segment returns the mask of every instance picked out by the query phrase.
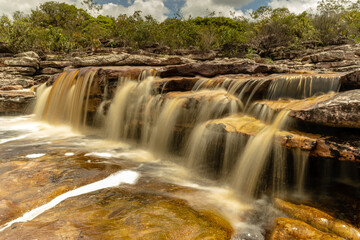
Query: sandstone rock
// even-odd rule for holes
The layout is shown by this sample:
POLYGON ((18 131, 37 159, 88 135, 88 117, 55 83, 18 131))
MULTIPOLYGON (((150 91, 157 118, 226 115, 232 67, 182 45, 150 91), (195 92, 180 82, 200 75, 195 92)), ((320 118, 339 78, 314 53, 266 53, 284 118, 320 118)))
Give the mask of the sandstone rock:
POLYGON ((348 90, 353 89, 360 89, 360 68, 358 69, 344 74, 341 78, 342 89, 348 90))
POLYGON ((41 74, 45 74, 50 75, 58 73, 61 73, 62 71, 62 70, 55 68, 54 68, 48 67, 50 68, 45 68, 41 70, 41 74))
POLYGON ((46 60, 48 61, 41 61, 40 64, 40 68, 64 68, 68 66, 71 66, 72 64, 72 62, 70 61, 52 61, 46 60))
POLYGON ((301 100, 265 101, 259 101, 258 104, 265 105, 273 110, 278 111, 285 109, 290 110, 290 116, 299 120, 313 123, 327 126, 353 128, 360 128, 360 114, 359 116, 360 108, 360 90, 353 90, 336 94, 332 93, 313 98, 301 100))
POLYGON ((26 52, 20 53, 15 55, 15 57, 19 58, 26 57, 39 59, 39 55, 36 53, 32 51, 28 51, 30 52, 26 52))
MULTIPOLYGON (((198 190, 166 182, 161 182, 161 178, 154 178, 143 174, 134 185, 128 184, 117 187, 104 189, 70 198, 62 202, 30 221, 15 224, 1 232, 1 237, 8 240, 27 239, 59 239, 63 238, 76 239, 172 239, 184 240, 191 239, 214 239, 225 240, 230 239, 233 232, 231 225, 222 217, 205 204, 196 207, 191 200, 187 201, 181 198, 194 199, 198 190)), ((46 148, 46 156, 29 160, 23 158, 24 152, 17 153, 17 157, 7 155, 1 151, 1 158, 0 167, 2 174, 0 180, 0 199, 7 201, 0 201, 0 214, 2 205, 12 206, 12 202, 18 202, 16 212, 3 212, 4 216, 0 218, 0 224, 10 221, 40 206, 49 202, 59 195, 69 191, 103 179, 118 171, 138 167, 139 163, 127 161, 122 161, 118 158, 114 159, 117 163, 104 163, 103 159, 77 151, 74 156, 64 156, 67 150, 54 150, 46 148)), ((197 202, 203 203, 205 199, 201 199, 197 202)))
MULTIPOLYGON (((310 155, 315 157, 330 158, 347 161, 360 161, 360 147, 357 142, 354 143, 345 141, 341 139, 336 139, 329 136, 324 136, 296 131, 282 131, 280 130, 275 133, 274 142, 283 146, 289 149, 299 149, 310 152, 310 155)), ((209 129, 213 129, 223 134, 232 133, 247 137, 254 136, 262 130, 266 125, 266 124, 252 117, 239 115, 235 115, 227 117, 221 119, 211 120, 206 123, 209 129)))
POLYGON ((205 61, 208 60, 213 60, 215 59, 217 55, 215 51, 207 51, 209 52, 201 53, 202 52, 197 53, 193 53, 187 56, 189 58, 195 60, 205 61))
POLYGON ((313 227, 301 221, 287 218, 276 218, 275 228, 270 238, 272 240, 301 240, 305 239, 320 240, 341 240, 342 238, 336 235, 320 231, 313 227))
POLYGON ((12 66, 30 67, 37 69, 39 68, 39 60, 40 59, 31 57, 23 56, 24 57, 19 57, 7 60, 4 61, 5 65, 12 66))
MULTIPOLYGON (((266 124, 252 117, 244 115, 234 115, 227 117, 223 118, 209 121, 206 124, 208 129, 215 129, 225 134, 230 133, 238 134, 240 135, 249 137, 254 136, 262 130, 266 125, 266 124)), ((305 136, 300 133, 288 132, 279 130, 275 135, 274 141, 279 144, 283 145, 285 147, 290 149, 294 148, 301 149, 307 151, 311 151, 316 145, 316 139, 305 136)))
POLYGON ((11 85, 20 85, 26 88, 30 87, 34 85, 34 81, 32 77, 27 76, 15 75, 9 74, 5 72, 0 72, 0 87, 11 85))
POLYGON ((41 75, 37 75, 34 77, 34 81, 36 84, 40 84, 50 81, 48 80, 54 76, 55 75, 42 74, 41 75))
POLYGON ((354 54, 358 56, 360 56, 360 48, 355 48, 354 50, 354 54))
POLYGON ((0 87, 0 91, 6 91, 17 90, 21 90, 24 88, 20 85, 9 85, 11 86, 6 86, 0 87))
POLYGON ((352 60, 342 60, 344 61, 332 62, 320 62, 315 65, 317 69, 318 68, 326 68, 324 69, 331 68, 337 68, 351 66, 359 64, 356 61, 352 60))
POLYGON ((14 114, 24 114, 28 109, 29 111, 30 104, 33 103, 33 102, 35 98, 33 93, 31 92, 19 91, 0 91, 0 114, 7 114, 5 115, 14 114))
POLYGON ((199 75, 207 77, 212 77, 217 75, 232 74, 247 73, 245 74, 268 73, 283 73, 288 72, 288 69, 284 69, 280 67, 274 65, 258 64, 251 60, 241 59, 243 60, 229 61, 210 61, 199 63, 192 63, 180 65, 171 66, 167 66, 159 70, 159 74, 161 77, 178 76, 194 76, 199 75))
POLYGON ((125 54, 114 54, 98 56, 97 55, 93 56, 83 57, 74 57, 73 62, 74 66, 78 67, 95 66, 111 66, 111 65, 115 66, 117 65, 124 60, 129 57, 129 54, 123 53, 125 54))
POLYGON ((97 55, 80 58, 78 57, 74 58, 73 62, 74 66, 80 67, 89 66, 122 66, 126 65, 135 66, 159 66, 170 65, 181 64, 188 61, 184 59, 177 56, 166 56, 162 57, 141 55, 131 55, 125 53, 121 54, 97 55))
POLYGON ((189 60, 182 58, 178 56, 171 56, 157 57, 153 56, 137 55, 130 55, 128 58, 124 59, 124 61, 120 63, 116 64, 119 65, 142 66, 159 66, 174 65, 181 64, 189 62, 189 60))
POLYGON ((36 69, 32 67, 0 67, 0 71, 6 72, 11 74, 16 75, 32 76, 36 73, 36 69))
POLYGON ((331 216, 326 213, 314 208, 304 205, 298 205, 283 201, 279 199, 275 199, 275 206, 286 213, 292 217, 303 221, 322 231, 334 233, 341 237, 346 239, 350 239, 359 240, 360 238, 360 230, 349 224, 343 221, 337 219, 331 216))
POLYGON ((310 56, 311 60, 315 63, 320 62, 328 62, 341 61, 345 59, 345 55, 344 51, 340 50, 333 50, 335 51, 324 52, 318 53, 310 56))

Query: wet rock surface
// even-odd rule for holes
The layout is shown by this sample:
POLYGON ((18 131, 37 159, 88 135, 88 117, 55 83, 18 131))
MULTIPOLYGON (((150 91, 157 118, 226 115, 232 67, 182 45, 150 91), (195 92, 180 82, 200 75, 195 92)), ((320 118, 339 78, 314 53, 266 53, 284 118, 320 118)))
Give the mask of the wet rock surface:
POLYGON ((23 114, 31 112, 31 107, 35 100, 35 96, 33 92, 27 91, 17 91, 16 87, 17 88, 22 88, 21 86, 17 85, 10 87, 5 87, 4 90, 0 90, 0 115, 15 114, 23 114), (7 91, 8 89, 14 91, 7 91))
POLYGON ((276 218, 276 226, 274 231, 270 238, 272 240, 283 240, 294 239, 298 240, 303 239, 326 240, 339 240, 344 239, 334 234, 332 234, 320 231, 313 227, 301 221, 296 220, 287 218, 276 218))
POLYGON ((343 221, 336 219, 328 214, 317 209, 304 205, 298 205, 283 201, 279 199, 275 199, 275 206, 283 211, 287 214, 294 218, 301 220, 324 232, 329 232, 337 235, 340 237, 347 239, 360 239, 360 229, 357 228, 343 221))
MULTIPOLYGON (((335 139, 330 136, 325 136, 317 134, 313 134, 297 131, 286 131, 278 130, 276 133, 273 141, 289 149, 299 149, 310 152, 310 155, 318 157, 329 158, 351 161, 360 161, 359 143, 355 141, 353 142, 348 142, 340 139, 335 139)), ((207 127, 224 134, 232 133, 247 137, 254 136, 267 126, 266 124, 255 118, 249 116, 235 115, 215 120, 207 121, 207 127)))
MULTIPOLYGON (((184 196, 196 195, 198 190, 165 182, 157 177, 149 176, 145 174, 133 185, 126 184, 111 188, 103 189, 67 199, 30 221, 23 223, 16 223, 0 233, 2 239, 62 239, 67 238, 100 239, 230 239, 233 232, 231 225, 222 217, 218 213, 203 206, 199 208, 183 199, 184 196)), ((0 226, 16 218, 20 217, 25 213, 48 202, 62 194, 93 182, 106 178, 111 174, 121 170, 138 168, 140 164, 124 159, 105 159, 94 156, 88 156, 84 152, 74 149, 74 156, 65 156, 68 151, 42 148, 38 148, 38 152, 42 152, 44 156, 28 156, 31 149, 18 147, 17 155, 1 153, 0 170, 0 226)), ((61 141, 53 144, 61 146, 61 141)))
POLYGON ((360 128, 359 114, 360 108, 360 90, 354 90, 335 94, 334 93, 313 98, 301 100, 277 101, 265 101, 257 102, 261 105, 265 105, 276 111, 286 109, 291 111, 289 115, 292 117, 300 120, 317 124, 335 127, 360 128))

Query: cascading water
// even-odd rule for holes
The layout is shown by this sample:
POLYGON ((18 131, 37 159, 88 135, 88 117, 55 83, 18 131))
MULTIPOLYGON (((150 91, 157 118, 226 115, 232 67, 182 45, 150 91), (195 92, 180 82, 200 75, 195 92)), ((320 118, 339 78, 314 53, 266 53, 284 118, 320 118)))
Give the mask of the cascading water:
MULTIPOLYGON (((231 184, 242 193, 248 197, 252 197, 256 193, 257 183, 258 185, 260 175, 264 168, 267 160, 271 152, 273 144, 273 139, 276 132, 283 127, 286 123, 288 112, 284 111, 280 112, 271 125, 267 126, 259 132, 256 136, 251 138, 248 142, 243 153, 238 161, 231 174, 231 184)), ((281 159, 275 161, 285 161, 281 159)))
POLYGON ((76 130, 79 130, 86 125, 89 102, 90 95, 96 94, 97 89, 94 85, 94 79, 98 70, 86 69, 76 70, 62 73, 56 80, 53 86, 49 87, 45 84, 40 87, 38 93, 38 98, 35 110, 35 114, 37 119, 46 121, 55 124, 68 124, 76 130))
MULTIPOLYGON (((35 110, 36 118, 54 124, 67 124, 77 131, 86 131, 85 126, 93 120, 98 122, 107 144, 114 144, 124 141, 153 153, 156 159, 170 159, 197 172, 203 173, 236 191, 236 198, 247 204, 265 190, 273 196, 282 195, 286 190, 288 177, 294 180, 295 195, 303 195, 305 191, 305 180, 309 152, 282 145, 279 141, 279 135, 290 126, 287 110, 278 112, 259 104, 251 104, 260 97, 269 99, 290 98, 303 98, 313 96, 323 92, 336 91, 340 85, 338 77, 306 76, 264 77, 250 79, 242 76, 225 79, 210 79, 199 80, 191 91, 162 93, 162 89, 156 89, 157 79, 154 72, 145 71, 136 79, 120 78, 114 88, 116 81, 99 86, 97 69, 89 68, 62 73, 52 86, 43 85, 36 90, 38 95, 35 110), (289 169, 293 175, 288 176, 289 169), (294 165, 294 170, 288 167, 294 165)), ((255 236, 260 239, 265 234, 257 229, 255 236)), ((235 226, 235 231, 241 231, 249 226, 235 226)), ((161 164, 156 165, 145 168, 157 168, 161 164)), ((102 157, 113 156, 106 152, 102 157)), ((172 176, 166 176, 169 183, 172 176)), ((109 162, 113 160, 109 157, 109 162)))
MULTIPOLYGON (((283 148, 273 144, 274 134, 283 128, 286 121, 287 112, 281 112, 274 119, 274 113, 265 108, 256 109, 256 105, 249 108, 251 100, 259 89, 268 82, 268 78, 246 81, 241 76, 237 81, 225 80, 221 82, 209 80, 201 80, 196 84, 191 92, 158 94, 154 87, 155 71, 144 71, 137 80, 125 79, 119 79, 115 93, 106 115, 100 119, 104 119, 106 133, 106 137, 112 140, 132 140, 158 154, 170 153, 174 149, 183 156, 185 165, 191 168, 206 171, 210 168, 216 168, 219 176, 231 185, 249 197, 254 196, 262 172, 271 157, 271 153, 275 154, 273 164, 273 192, 281 192, 280 186, 284 178, 284 173, 286 153, 283 148), (261 120, 270 124, 262 129, 256 136, 249 138, 230 133, 225 134, 209 126, 208 120, 215 119, 234 114, 245 110, 241 100, 246 102, 245 107, 261 120), (205 90, 211 86, 216 86, 217 90, 205 90), (227 92, 221 88, 228 88, 227 92)), ((38 101, 35 111, 37 118, 53 123, 68 123, 75 129, 80 129, 85 126, 88 113, 89 101, 99 88, 94 80, 97 73, 97 69, 82 69, 61 74, 52 87, 41 86, 38 90, 38 101)), ((267 95, 271 98, 283 96, 290 88, 294 96, 304 97, 325 89, 320 89, 321 84, 315 86, 311 78, 296 78, 279 78, 271 82, 267 95), (280 82, 286 81, 286 88, 280 88, 280 82), (304 92, 307 86, 313 86, 309 92, 304 92)), ((108 100, 104 99, 102 103, 98 104, 97 115, 103 113, 108 100)), ((335 77, 329 90, 337 87, 335 77)))

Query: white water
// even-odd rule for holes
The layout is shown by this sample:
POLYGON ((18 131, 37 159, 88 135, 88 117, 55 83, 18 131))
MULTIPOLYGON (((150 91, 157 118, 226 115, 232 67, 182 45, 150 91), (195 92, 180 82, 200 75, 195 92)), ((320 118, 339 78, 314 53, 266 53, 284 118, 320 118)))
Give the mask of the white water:
POLYGON ((65 193, 58 196, 48 203, 32 210, 24 214, 23 216, 5 224, 1 227, 0 232, 6 229, 12 225, 16 223, 25 222, 29 221, 35 218, 46 211, 54 207, 65 200, 69 198, 74 197, 92 192, 106 188, 116 187, 124 183, 128 184, 132 184, 136 183, 137 179, 139 178, 139 174, 136 172, 128 170, 120 171, 104 179, 81 187, 65 193))

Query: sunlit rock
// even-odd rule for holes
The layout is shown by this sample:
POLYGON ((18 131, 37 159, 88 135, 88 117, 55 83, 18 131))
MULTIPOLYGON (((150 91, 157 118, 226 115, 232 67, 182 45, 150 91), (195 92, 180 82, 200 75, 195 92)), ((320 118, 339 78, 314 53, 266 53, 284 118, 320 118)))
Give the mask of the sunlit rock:
POLYGON ((275 199, 275 206, 283 211, 292 217, 303 221, 322 231, 333 233, 343 238, 347 239, 351 239, 355 240, 360 239, 360 229, 356 228, 353 226, 343 221, 337 219, 324 212, 314 208, 304 205, 298 205, 283 201, 279 199, 275 199))
POLYGON ((276 218, 275 228, 270 238, 272 240, 300 240, 304 239, 321 240, 340 240, 344 238, 342 238, 336 235, 320 231, 304 222, 297 220, 286 218, 276 218))
POLYGON ((336 94, 332 93, 327 95, 301 100, 292 100, 270 101, 260 101, 258 104, 267 106, 276 112, 284 109, 290 110, 289 116, 300 120, 317 124, 335 127, 360 128, 360 114, 359 116, 360 108, 360 90, 354 90, 336 94))

